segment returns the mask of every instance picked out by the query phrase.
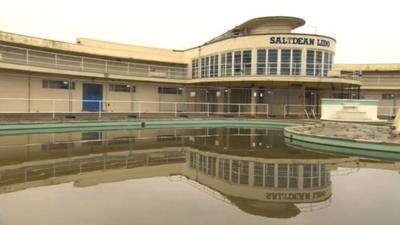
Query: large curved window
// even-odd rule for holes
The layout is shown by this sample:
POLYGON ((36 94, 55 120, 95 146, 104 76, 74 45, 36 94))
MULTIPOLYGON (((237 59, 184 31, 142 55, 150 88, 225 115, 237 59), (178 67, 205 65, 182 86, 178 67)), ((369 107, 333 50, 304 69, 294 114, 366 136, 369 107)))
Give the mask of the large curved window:
POLYGON ((201 78, 214 77, 236 76, 251 75, 252 67, 252 50, 239 50, 237 51, 221 53, 220 55, 214 55, 203 57, 199 60, 200 59, 192 59, 192 78, 197 78, 199 73, 201 76, 201 78))
POLYGON ((295 75, 312 76, 327 76, 332 67, 333 53, 329 51, 324 51, 312 49, 305 49, 307 50, 293 48, 273 49, 260 48, 256 50, 256 59, 255 68, 252 68, 252 50, 247 49, 241 50, 236 50, 208 56, 192 60, 192 78, 224 77, 228 76, 273 75, 291 76, 295 75))

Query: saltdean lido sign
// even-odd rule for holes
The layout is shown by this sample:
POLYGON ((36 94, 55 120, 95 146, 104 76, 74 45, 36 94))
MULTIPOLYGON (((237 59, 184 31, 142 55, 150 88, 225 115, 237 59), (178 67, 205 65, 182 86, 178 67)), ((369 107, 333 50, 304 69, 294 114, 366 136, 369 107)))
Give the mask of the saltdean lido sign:
POLYGON ((315 38, 299 37, 277 37, 273 36, 275 37, 270 37, 270 44, 278 44, 297 45, 315 46, 328 47, 329 49, 330 45, 330 41, 329 41, 322 39, 315 38))

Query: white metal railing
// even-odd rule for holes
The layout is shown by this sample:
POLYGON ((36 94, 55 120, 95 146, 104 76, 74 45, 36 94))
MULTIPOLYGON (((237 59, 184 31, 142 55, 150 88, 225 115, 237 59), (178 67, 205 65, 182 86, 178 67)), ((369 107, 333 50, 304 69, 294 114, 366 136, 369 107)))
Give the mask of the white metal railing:
POLYGON ((388 117, 393 118, 396 116, 397 112, 399 112, 400 110, 400 106, 396 106, 391 105, 393 106, 378 106, 378 116, 384 117, 388 117))
MULTIPOLYGON (((106 74, 112 74, 126 76, 161 78, 176 79, 192 79, 188 75, 188 70, 187 66, 168 66, 153 64, 135 63, 74 55, 43 51, 6 45, 0 43, 0 62, 32 66, 55 69, 106 74)), ((314 63, 312 68, 318 68, 310 75, 303 74, 302 67, 306 66, 299 63, 287 63, 287 66, 275 63, 258 63, 257 67, 261 66, 264 72, 260 74, 256 72, 252 74, 252 63, 244 63, 239 67, 233 63, 231 64, 224 64, 206 67, 202 66, 195 68, 196 74, 191 76, 194 78, 207 78, 218 77, 241 76, 296 76, 312 78, 341 78, 355 80, 360 80, 360 77, 353 74, 348 75, 332 76, 327 76, 328 71, 324 68, 325 64, 314 63)), ((255 72, 260 68, 254 68, 255 72)))
POLYGON ((398 74, 389 75, 381 74, 383 75, 377 74, 371 74, 366 75, 362 75, 362 86, 366 88, 369 87, 391 87, 396 86, 396 87, 400 85, 400 79, 398 79, 398 74))
POLYGON ((193 68, 192 69, 192 76, 194 79, 203 78, 230 77, 235 77, 239 76, 244 77, 256 77, 267 76, 271 77, 275 76, 284 77, 292 77, 292 76, 308 78, 314 78, 318 79, 325 78, 339 78, 343 79, 356 80, 358 81, 362 78, 358 75, 353 73, 349 74, 341 74, 336 76, 328 75, 330 71, 329 67, 327 68, 327 64, 315 63, 311 64, 297 63, 292 63, 291 62, 278 64, 276 63, 256 63, 256 69, 255 67, 252 74, 252 63, 234 64, 223 64, 219 65, 215 68, 209 65, 205 65, 193 68), (309 75, 307 72, 307 66, 312 66, 313 70, 309 75))
POLYGON ((40 114, 46 113, 51 114, 53 119, 59 114, 84 113, 97 113, 99 118, 104 114, 112 114, 125 113, 136 114, 139 118, 144 114, 171 114, 175 117, 183 117, 191 115, 200 115, 209 117, 215 115, 244 116, 261 116, 268 117, 268 104, 231 103, 214 103, 192 102, 172 102, 150 101, 136 101, 114 100, 93 100, 71 99, 46 99, 12 98, 0 98, 0 113, 17 114, 26 113, 31 114, 35 113, 40 114), (84 104, 89 104, 86 108, 84 104))
POLYGON ((5 169, 0 169, 0 186, 18 183, 26 183, 31 181, 48 179, 49 178, 60 176, 71 175, 76 174, 76 175, 97 170, 127 169, 131 169, 137 167, 149 167, 153 165, 177 163, 185 163, 185 156, 183 152, 175 150, 169 151, 158 151, 146 153, 138 152, 140 153, 129 152, 122 155, 109 155, 105 154, 100 156, 96 156, 92 157, 75 159, 67 158, 63 161, 41 165, 26 166, 21 168, 5 169), (141 158, 135 158, 134 155, 144 155, 147 157, 141 158), (157 158, 150 158, 153 154, 158 156, 157 158), (163 153, 161 158, 158 153, 163 153))
POLYGON ((320 106, 318 105, 310 105, 292 104, 284 104, 283 109, 283 114, 284 118, 288 117, 289 116, 305 116, 308 118, 314 118, 314 119, 320 116, 320 106))
POLYGON ((80 56, 76 55, 72 55, 36 50, 24 48, 5 45, 0 45, 0 62, 2 61, 8 63, 41 67, 56 69, 61 69, 84 72, 107 73, 111 74, 132 76, 177 79, 187 79, 187 68, 180 66, 167 66, 152 64, 135 63, 125 62, 80 56))
MULTIPOLYGON (((284 118, 291 116, 304 116, 307 118, 318 118, 320 115, 321 110, 321 106, 319 105, 312 105, 290 104, 284 104, 283 109, 283 114, 284 118)), ((400 111, 400 106, 378 106, 378 110, 377 113, 378 117, 388 117, 392 118, 396 116, 397 112, 400 111)))

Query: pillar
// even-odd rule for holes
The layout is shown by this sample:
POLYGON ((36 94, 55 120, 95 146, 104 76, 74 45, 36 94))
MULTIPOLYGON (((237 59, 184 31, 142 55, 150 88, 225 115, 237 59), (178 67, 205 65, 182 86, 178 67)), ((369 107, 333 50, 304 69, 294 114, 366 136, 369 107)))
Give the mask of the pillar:
POLYGON ((250 112, 251 116, 256 116, 257 108, 256 106, 257 102, 257 98, 258 94, 257 92, 257 88, 252 88, 251 91, 251 101, 250 112))

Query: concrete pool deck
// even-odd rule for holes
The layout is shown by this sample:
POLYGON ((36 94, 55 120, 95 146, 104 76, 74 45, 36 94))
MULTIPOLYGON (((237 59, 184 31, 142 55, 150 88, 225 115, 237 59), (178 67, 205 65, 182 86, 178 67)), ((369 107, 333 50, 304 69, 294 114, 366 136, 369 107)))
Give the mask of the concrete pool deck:
POLYGON ((289 142, 298 141, 329 146, 343 147, 353 149, 358 149, 374 151, 383 151, 400 153, 400 136, 392 134, 390 127, 382 126, 375 126, 359 124, 347 123, 325 122, 320 122, 312 125, 292 127, 286 127, 284 133, 285 137, 289 139, 289 142))

